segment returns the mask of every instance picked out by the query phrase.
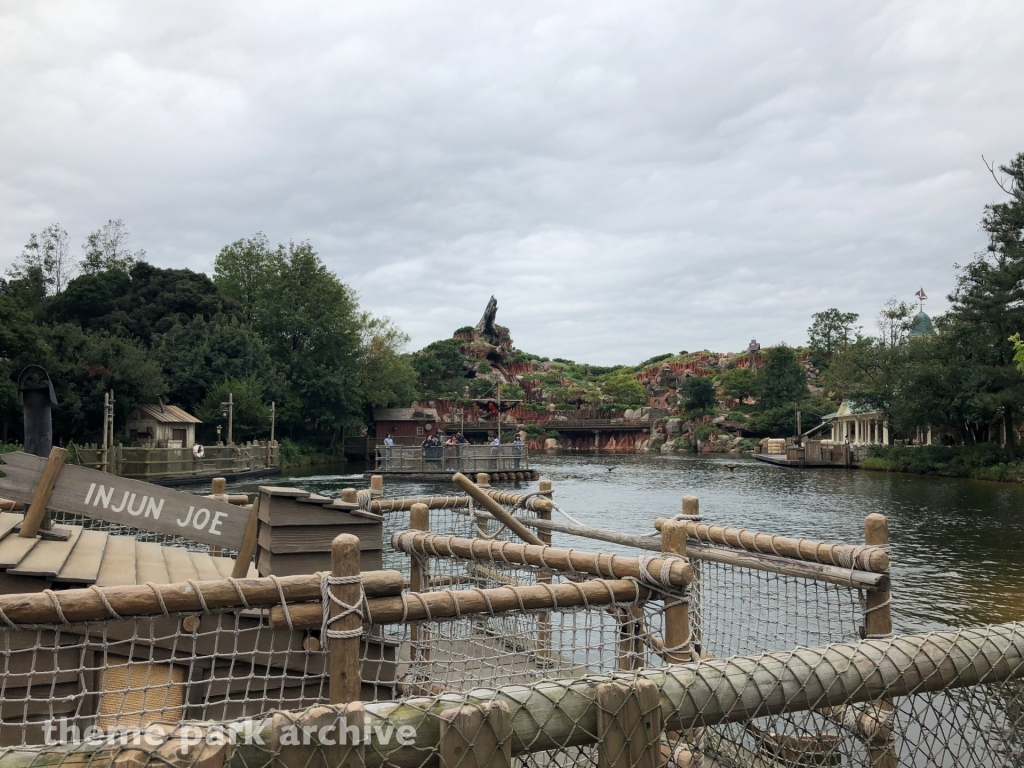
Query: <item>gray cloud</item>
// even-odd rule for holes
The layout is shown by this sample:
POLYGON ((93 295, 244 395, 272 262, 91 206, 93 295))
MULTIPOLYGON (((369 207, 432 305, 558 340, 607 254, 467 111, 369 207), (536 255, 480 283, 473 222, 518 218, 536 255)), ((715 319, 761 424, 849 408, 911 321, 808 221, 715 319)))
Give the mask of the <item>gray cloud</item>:
POLYGON ((985 244, 977 224, 984 204, 1000 197, 979 158, 1005 160, 1021 149, 1024 120, 1024 6, 1014 3, 920 2, 769 3, 253 3, 11 3, 0 9, 0 266, 12 260, 31 231, 60 220, 77 241, 109 218, 123 218, 156 264, 208 271, 221 245, 261 229, 273 240, 310 239, 334 271, 359 291, 366 309, 393 317, 422 345, 476 319, 491 292, 520 349, 600 363, 627 362, 683 348, 740 349, 749 341, 801 343, 812 312, 834 305, 870 318, 891 294, 909 299, 920 284, 934 297, 928 309, 941 312, 954 270, 985 244))

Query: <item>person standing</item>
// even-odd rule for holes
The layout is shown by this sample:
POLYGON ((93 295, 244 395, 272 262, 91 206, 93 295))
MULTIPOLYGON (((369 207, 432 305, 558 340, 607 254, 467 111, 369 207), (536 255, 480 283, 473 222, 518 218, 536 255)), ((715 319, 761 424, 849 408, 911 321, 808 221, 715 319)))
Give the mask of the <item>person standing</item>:
POLYGON ((513 442, 514 467, 516 470, 520 469, 520 465, 523 446, 523 442, 517 434, 513 442))
POLYGON ((394 445, 395 444, 391 434, 389 432, 384 439, 384 469, 390 469, 394 445))

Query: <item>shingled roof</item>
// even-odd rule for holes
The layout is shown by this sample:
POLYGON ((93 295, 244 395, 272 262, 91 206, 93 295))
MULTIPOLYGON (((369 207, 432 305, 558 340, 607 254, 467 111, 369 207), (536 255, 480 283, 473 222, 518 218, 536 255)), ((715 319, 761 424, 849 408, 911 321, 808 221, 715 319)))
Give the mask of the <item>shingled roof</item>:
POLYGON ((137 406, 138 413, 152 418, 159 422, 166 423, 203 423, 201 420, 193 416, 183 409, 179 407, 171 405, 146 404, 137 406))

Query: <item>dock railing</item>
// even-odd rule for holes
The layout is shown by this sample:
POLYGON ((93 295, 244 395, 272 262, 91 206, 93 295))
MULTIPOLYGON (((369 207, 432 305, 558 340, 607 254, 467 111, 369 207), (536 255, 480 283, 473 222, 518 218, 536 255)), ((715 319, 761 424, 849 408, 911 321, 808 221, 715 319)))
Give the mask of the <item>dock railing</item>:
POLYGON ((126 477, 144 480, 158 480, 162 478, 194 475, 199 477, 237 474, 280 466, 280 446, 278 442, 261 441, 238 444, 205 447, 203 458, 196 458, 191 447, 171 448, 118 445, 109 450, 89 445, 69 445, 68 462, 126 477))
MULTIPOLYGON (((518 605, 523 589, 394 595, 401 578, 385 572, 364 573, 360 582, 336 567, 330 580, 311 576, 114 588, 0 597, 6 621, 4 669, 3 734, 0 768, 141 768, 145 766, 208 768, 363 766, 386 768, 457 768, 587 764, 627 768, 853 766, 1019 766, 1024 758, 1024 626, 1019 623, 855 641, 601 673, 548 675, 539 663, 537 678, 513 683, 453 688, 429 679, 400 690, 393 700, 365 700, 369 646, 378 649, 378 667, 407 657, 378 638, 382 623, 459 621, 487 638, 486 617, 552 609, 556 597, 518 605), (245 615, 265 633, 262 641, 237 637, 231 626, 245 615), (346 659, 362 666, 363 687, 338 684, 347 681, 346 659), (76 743, 68 742, 86 721, 95 727, 76 743), (313 600, 312 622, 302 602, 324 593, 328 601, 313 600), (283 620, 282 598, 289 607, 291 627, 275 628, 283 620), (80 720, 60 718, 76 711, 80 720)), ((619 601, 628 607, 644 588, 633 580, 620 587, 600 578, 580 585, 576 609, 604 615, 619 601)), ((432 651, 450 640, 431 635, 427 625, 432 651)))
POLYGON ((528 446, 510 444, 495 446, 466 445, 425 447, 393 446, 378 446, 375 450, 375 467, 378 472, 445 472, 484 473, 525 471, 530 469, 530 459, 528 446))

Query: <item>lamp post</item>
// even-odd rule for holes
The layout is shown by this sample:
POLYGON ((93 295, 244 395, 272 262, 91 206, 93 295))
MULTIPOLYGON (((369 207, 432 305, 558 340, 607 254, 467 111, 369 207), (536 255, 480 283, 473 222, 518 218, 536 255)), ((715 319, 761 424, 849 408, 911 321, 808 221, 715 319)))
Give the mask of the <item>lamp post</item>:
POLYGON ((222 409, 222 416, 227 418, 228 422, 227 431, 227 445, 233 445, 233 393, 229 393, 229 397, 227 401, 221 403, 222 409))
POLYGON ((275 403, 276 402, 272 401, 269 417, 270 425, 270 439, 271 445, 274 440, 275 426, 275 422, 276 410, 275 403))

